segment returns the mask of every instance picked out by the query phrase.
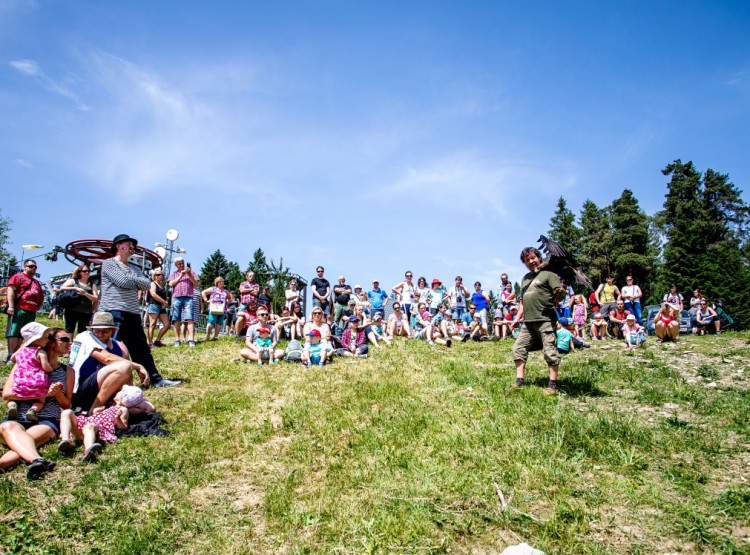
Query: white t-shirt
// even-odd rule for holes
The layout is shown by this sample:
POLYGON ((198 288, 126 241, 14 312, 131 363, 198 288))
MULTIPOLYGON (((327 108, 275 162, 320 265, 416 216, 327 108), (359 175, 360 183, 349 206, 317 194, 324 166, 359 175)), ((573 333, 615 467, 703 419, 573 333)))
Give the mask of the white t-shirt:
POLYGON ((638 297, 638 301, 642 295, 642 291, 638 285, 633 285, 631 286, 626 286, 622 287, 621 292, 622 297, 626 300, 631 300, 635 297, 638 297))
POLYGON ((466 307, 466 295, 463 287, 456 287, 455 285, 450 287, 448 293, 450 297, 452 306, 455 307, 466 307))
POLYGON ((75 386, 74 393, 78 391, 80 370, 82 366, 96 349, 107 350, 107 346, 103 343, 90 331, 86 331, 77 335, 74 340, 71 349, 69 361, 75 372, 75 386))

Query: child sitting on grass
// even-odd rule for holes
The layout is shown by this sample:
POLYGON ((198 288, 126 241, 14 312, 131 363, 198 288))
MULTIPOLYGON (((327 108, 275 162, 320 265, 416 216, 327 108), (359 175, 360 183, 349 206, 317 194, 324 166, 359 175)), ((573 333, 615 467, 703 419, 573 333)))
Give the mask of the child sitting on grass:
MULTIPOLYGON (((560 354, 566 354, 575 350, 575 346, 573 342, 573 334, 563 325, 562 321, 557 321, 556 342, 557 349, 560 354)), ((560 319, 564 321, 568 319, 560 319)))
POLYGON ((642 346, 646 339, 645 328, 637 323, 635 315, 629 314, 626 318, 626 322, 621 328, 624 339, 628 349, 632 349, 635 346, 642 346))
POLYGON ((316 364, 322 367, 324 366, 327 358, 327 344, 321 344, 321 335, 319 330, 313 329, 307 334, 308 340, 305 344, 302 356, 302 362, 308 369, 312 364, 316 364))
POLYGON ((559 319, 559 324, 564 328, 571 333, 573 345, 577 349, 585 348, 589 348, 590 344, 587 343, 580 338, 578 332, 577 328, 574 323, 572 318, 566 318, 564 317, 559 319))
MULTIPOLYGON (((50 385, 49 373, 53 371, 48 359, 47 354, 43 348, 49 341, 48 328, 40 323, 36 322, 30 322, 20 330, 25 343, 10 358, 16 363, 12 371, 14 383, 12 390, 13 396, 19 400, 26 401, 33 400, 32 405, 25 414, 26 421, 38 423, 37 414, 44 406, 50 385)), ((18 419, 18 410, 16 401, 8 401, 7 406, 7 420, 14 420, 18 419)))
POLYGON ((590 332, 592 340, 604 340, 606 337, 607 323, 600 312, 596 312, 591 323, 590 332))
POLYGON ((276 364, 276 359, 274 356, 274 346, 273 339, 271 336, 271 329, 267 326, 262 326, 258 328, 258 334, 251 349, 254 347, 258 357, 258 366, 262 366, 264 361, 270 362, 270 364, 276 364))

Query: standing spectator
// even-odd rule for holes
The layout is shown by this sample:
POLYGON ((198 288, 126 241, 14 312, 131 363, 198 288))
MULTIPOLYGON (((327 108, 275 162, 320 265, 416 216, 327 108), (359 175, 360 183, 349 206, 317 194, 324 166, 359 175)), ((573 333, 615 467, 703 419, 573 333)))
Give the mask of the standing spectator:
POLYGON ((611 311, 615 309, 616 301, 621 297, 621 293, 617 286, 614 283, 614 278, 611 274, 606 277, 606 283, 600 284, 594 293, 596 302, 600 307, 600 312, 607 318, 611 311))
POLYGON ((334 295, 335 299, 334 312, 334 323, 339 324, 342 316, 342 312, 346 310, 348 306, 351 297, 352 289, 350 285, 346 284, 346 277, 342 275, 338 277, 338 282, 334 287, 334 295))
POLYGON ((642 326, 642 310, 640 300, 642 296, 642 292, 639 286, 634 283, 634 278, 630 275, 626 277, 626 286, 623 287, 621 291, 621 296, 624 302, 625 309, 635 316, 638 325, 642 326))
POLYGON ((674 283, 670 287, 670 292, 665 295, 663 300, 667 303, 678 306, 681 312, 684 307, 684 298, 681 294, 677 292, 677 287, 674 283))
POLYGON ((440 280, 436 278, 434 278, 431 285, 431 289, 428 295, 428 303, 430 316, 437 315, 439 306, 443 303, 445 296, 445 291, 440 280))
POLYGON ((692 308, 700 307, 700 304, 703 299, 702 293, 699 289, 695 289, 693 295, 690 300, 690 304, 692 310, 692 308))
POLYGON ((329 298, 331 291, 330 284, 327 279, 324 278, 324 269, 321 265, 316 268, 316 276, 311 281, 311 287, 313 295, 313 307, 320 307, 325 315, 330 315, 330 302, 329 298))
POLYGON ((192 270, 189 264, 186 266, 184 259, 178 256, 175 260, 176 271, 169 276, 168 283, 172 290, 172 295, 171 318, 177 338, 174 344, 175 347, 180 347, 180 325, 184 318, 187 325, 188 337, 188 343, 190 347, 195 347, 195 342, 194 337, 195 327, 193 316, 193 308, 195 288, 198 286, 198 277, 192 270))
POLYGON ((471 294, 471 302, 474 304, 476 313, 479 315, 483 326, 487 327, 488 318, 487 314, 490 300, 488 294, 482 290, 480 281, 478 281, 474 283, 475 292, 471 294))
POLYGON ((228 304, 231 299, 231 293, 225 289, 225 282, 224 278, 219 276, 214 281, 214 286, 203 290, 201 294, 203 301, 209 304, 209 308, 208 321, 206 331, 206 341, 210 340, 211 332, 214 331, 214 340, 218 339, 219 333, 223 325, 228 304))
POLYGON ((292 278, 289 284, 289 288, 285 290, 285 296, 286 306, 291 310, 293 302, 299 301, 300 297, 300 293, 297 289, 297 283, 296 279, 292 278))
POLYGON ((237 337, 240 337, 242 331, 248 326, 257 323, 257 318, 258 300, 260 292, 260 288, 258 284, 254 282, 255 273, 250 270, 246 272, 246 281, 241 283, 239 288, 240 300, 240 304, 237 314, 237 320, 235 328, 237 337))
POLYGON ((142 275, 127 263, 128 259, 134 252, 138 241, 124 233, 114 237, 110 252, 115 256, 104 261, 101 268, 101 300, 98 310, 111 313, 118 328, 117 336, 127 347, 133 361, 141 365, 146 369, 152 385, 159 387, 176 385, 181 382, 162 378, 156 367, 142 326, 138 302, 138 291, 148 289, 151 281, 142 275))
POLYGON ((7 293, 7 321, 6 334, 8 350, 7 365, 11 356, 18 348, 21 343, 21 328, 27 324, 35 320, 36 313, 42 305, 44 298, 44 291, 40 282, 34 277, 37 266, 33 259, 25 260, 23 271, 12 276, 8 282, 7 293))
POLYGON ((563 278, 560 279, 561 285, 565 292, 565 296, 558 304, 557 308, 558 318, 570 318, 572 314, 571 309, 571 304, 572 298, 575 294, 573 287, 563 278))
POLYGON ((466 311, 466 300, 470 293, 463 284, 461 276, 455 276, 455 284, 449 288, 448 293, 450 300, 450 307, 452 311, 452 318, 460 320, 466 311))
POLYGON ((231 298, 228 305, 222 334, 226 335, 234 334, 234 327, 239 301, 235 293, 231 293, 231 298))
POLYGON ((388 294, 384 290, 380 289, 378 280, 373 280, 373 289, 367 293, 367 296, 372 308, 372 316, 379 313, 384 315, 386 306, 388 301, 388 294))
POLYGON ((426 306, 428 303, 428 299, 430 291, 425 277, 418 278, 417 286, 415 292, 416 296, 415 303, 424 303, 426 306))
POLYGON ((150 347, 162 347, 165 345, 160 341, 168 331, 170 327, 169 317, 167 309, 168 303, 166 289, 163 285, 164 279, 164 272, 160 267, 153 271, 151 283, 148 292, 148 296, 147 312, 149 319, 147 339, 150 347), (153 340, 158 321, 161 321, 162 327, 159 331, 156 341, 153 340))
POLYGON ((405 273, 405 280, 394 286, 392 290, 396 295, 408 319, 410 318, 412 305, 414 302, 414 298, 416 291, 416 289, 412 281, 413 277, 413 273, 410 270, 405 273))
POLYGON ((66 312, 59 307, 59 300, 58 296, 60 292, 59 288, 53 286, 51 293, 45 296, 45 300, 49 302, 51 308, 49 314, 49 318, 55 320, 59 320, 61 312, 66 312))
POLYGON ((506 315, 510 313, 510 309, 516 305, 516 295, 512 285, 510 282, 506 282, 500 294, 500 298, 502 306, 503 311, 506 315))
POLYGON ((78 300, 73 304, 68 306, 65 310, 65 331, 72 334, 84 332, 91 319, 92 315, 96 310, 99 301, 97 285, 89 282, 90 274, 90 268, 85 264, 75 268, 72 273, 72 277, 65 281, 59 290, 64 291, 68 290, 77 292, 79 296, 78 300))
POLYGON ((259 307, 264 306, 268 311, 271 315, 275 314, 272 297, 270 295, 270 289, 269 285, 264 285, 261 292, 258 296, 258 301, 259 307))

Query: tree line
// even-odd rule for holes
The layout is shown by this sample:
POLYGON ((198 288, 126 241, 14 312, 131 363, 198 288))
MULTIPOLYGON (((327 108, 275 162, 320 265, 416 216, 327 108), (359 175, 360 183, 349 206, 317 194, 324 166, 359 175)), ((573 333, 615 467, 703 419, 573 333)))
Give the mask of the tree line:
POLYGON ((627 275, 632 275, 643 291, 644 304, 658 304, 673 283, 688 301, 694 289, 699 289, 710 301, 720 300, 735 317, 738 327, 745 328, 750 322, 750 242, 748 236, 750 209, 741 197, 742 192, 730 181, 729 176, 710 169, 700 173, 691 161, 684 163, 678 159, 666 166, 661 172, 669 178, 663 209, 652 215, 646 215, 632 191, 626 188, 609 206, 600 207, 587 198, 577 219, 562 196, 550 221, 548 235, 563 245, 577 258, 583 270, 595 286, 612 274, 619 285, 627 275))

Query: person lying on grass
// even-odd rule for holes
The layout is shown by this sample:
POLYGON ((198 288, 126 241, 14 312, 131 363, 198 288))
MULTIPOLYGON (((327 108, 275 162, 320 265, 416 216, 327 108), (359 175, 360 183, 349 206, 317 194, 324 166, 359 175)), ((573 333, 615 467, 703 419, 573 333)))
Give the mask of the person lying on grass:
POLYGON ((533 247, 525 247, 519 256, 529 271, 523 278, 519 305, 518 320, 523 319, 524 324, 513 347, 513 357, 516 370, 516 387, 524 386, 525 369, 529 351, 537 350, 541 347, 549 369, 549 378, 548 387, 543 390, 546 395, 557 395, 557 374, 560 362, 560 355, 557 350, 555 328, 557 318, 556 303, 566 295, 556 274, 546 270, 538 270, 541 260, 541 252, 533 247))
POLYGON ((116 396, 114 405, 108 408, 98 407, 92 410, 90 416, 77 415, 70 409, 62 411, 60 426, 61 430, 60 434, 61 440, 58 446, 58 452, 70 457, 75 451, 75 445, 70 441, 73 437, 83 441, 84 448, 83 461, 90 463, 95 462, 103 450, 102 442, 113 443, 117 441, 115 429, 125 430, 128 426, 129 410, 123 405, 123 396, 116 396))

